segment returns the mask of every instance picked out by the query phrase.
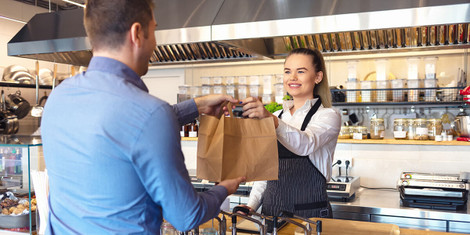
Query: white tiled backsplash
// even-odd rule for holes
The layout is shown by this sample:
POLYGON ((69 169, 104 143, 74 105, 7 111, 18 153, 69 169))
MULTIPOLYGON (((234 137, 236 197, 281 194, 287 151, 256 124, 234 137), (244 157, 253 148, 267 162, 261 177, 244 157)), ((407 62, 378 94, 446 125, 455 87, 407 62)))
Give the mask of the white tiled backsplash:
MULTIPOLYGON (((362 186, 376 188, 395 188, 401 172, 406 171, 411 171, 433 173, 458 174, 462 171, 470 171, 470 146, 414 145, 371 144, 348 144, 338 143, 335 152, 335 158, 349 157, 353 157, 353 167, 350 168, 349 175, 356 176, 360 176, 360 181, 362 186)), ((188 169, 196 169, 197 153, 197 141, 182 141, 182 146, 185 157, 185 162, 188 169)), ((338 166, 333 167, 333 175, 338 175, 338 166)), ((343 165, 342 173, 344 176, 345 170, 343 165)))

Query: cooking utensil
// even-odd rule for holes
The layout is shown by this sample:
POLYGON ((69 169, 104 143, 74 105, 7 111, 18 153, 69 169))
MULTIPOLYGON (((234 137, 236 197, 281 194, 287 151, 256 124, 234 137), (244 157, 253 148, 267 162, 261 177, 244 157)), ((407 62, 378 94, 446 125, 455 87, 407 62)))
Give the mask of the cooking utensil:
POLYGON ((53 76, 52 85, 52 90, 55 88, 57 76, 57 64, 54 64, 53 76))
POLYGON ((45 106, 45 102, 47 101, 48 97, 47 92, 44 92, 44 94, 39 100, 39 105, 43 107, 45 106))
POLYGON ((3 90, 1 91, 2 109, 0 113, 0 133, 5 134, 16 134, 19 128, 18 118, 13 114, 6 108, 6 103, 4 95, 4 91, 3 90))
POLYGON ((9 110, 14 114, 16 115, 18 119, 21 119, 25 117, 29 112, 31 108, 31 106, 27 100, 22 97, 21 96, 21 92, 19 89, 16 93, 8 95, 10 102, 7 103, 8 110, 9 110))
MULTIPOLYGON (((39 76, 36 76, 36 104, 31 110, 31 115, 34 117, 41 117, 43 112, 43 107, 39 105, 39 76)), ((36 71, 40 70, 39 69, 39 64, 36 60, 36 71)))
POLYGON ((462 137, 470 137, 470 116, 457 116, 453 123, 454 129, 459 136, 462 137))

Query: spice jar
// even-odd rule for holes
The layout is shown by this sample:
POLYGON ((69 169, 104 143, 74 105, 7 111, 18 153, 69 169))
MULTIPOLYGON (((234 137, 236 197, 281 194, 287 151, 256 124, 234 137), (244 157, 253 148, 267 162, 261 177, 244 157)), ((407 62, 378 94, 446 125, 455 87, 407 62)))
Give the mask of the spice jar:
POLYGON ((350 133, 350 127, 348 126, 341 126, 340 132, 338 136, 338 139, 349 139, 351 138, 350 133))
POLYGON ((409 138, 408 137, 408 123, 407 119, 401 118, 394 120, 394 125, 393 130, 394 138, 398 140, 399 139, 401 140, 409 138))
POLYGON ((355 139, 367 139, 367 127, 363 126, 356 126, 351 130, 352 134, 352 138, 355 139))
POLYGON ((433 140, 435 140, 435 137, 442 134, 443 127, 441 119, 428 119, 427 127, 428 129, 428 139, 433 140))
POLYGON ((385 134, 385 132, 384 119, 380 118, 372 118, 371 121, 371 129, 370 131, 371 139, 383 139, 385 134))
POLYGON ((419 119, 415 119, 414 122, 413 126, 415 131, 413 140, 428 140, 428 133, 427 120, 423 118, 417 118, 419 119))

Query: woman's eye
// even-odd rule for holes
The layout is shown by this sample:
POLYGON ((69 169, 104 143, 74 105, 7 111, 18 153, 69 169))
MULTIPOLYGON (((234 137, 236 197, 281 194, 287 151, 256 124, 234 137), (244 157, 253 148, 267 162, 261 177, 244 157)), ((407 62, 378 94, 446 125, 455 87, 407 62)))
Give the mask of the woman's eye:
POLYGON ((284 71, 285 74, 290 74, 290 71, 284 71))
POLYGON ((304 71, 298 71, 298 73, 302 74, 306 72, 304 71))

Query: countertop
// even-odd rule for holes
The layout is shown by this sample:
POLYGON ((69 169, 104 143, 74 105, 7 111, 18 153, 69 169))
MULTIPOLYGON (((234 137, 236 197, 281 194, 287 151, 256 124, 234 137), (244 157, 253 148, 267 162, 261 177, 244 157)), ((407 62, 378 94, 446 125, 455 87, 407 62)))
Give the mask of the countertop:
POLYGON ((356 193, 356 198, 350 202, 331 202, 334 211, 342 211, 360 213, 375 214, 395 216, 401 216, 421 218, 435 219, 459 221, 466 222, 470 222, 470 206, 464 211, 436 210, 405 207, 401 206, 400 201, 400 196, 398 190, 388 189, 370 189, 361 187, 356 193))

